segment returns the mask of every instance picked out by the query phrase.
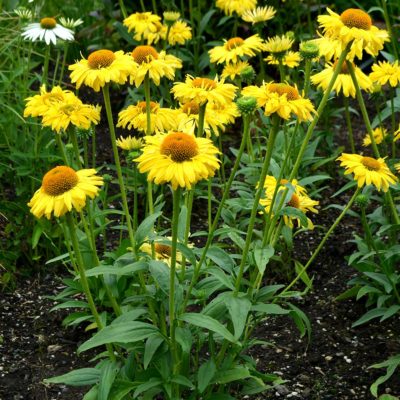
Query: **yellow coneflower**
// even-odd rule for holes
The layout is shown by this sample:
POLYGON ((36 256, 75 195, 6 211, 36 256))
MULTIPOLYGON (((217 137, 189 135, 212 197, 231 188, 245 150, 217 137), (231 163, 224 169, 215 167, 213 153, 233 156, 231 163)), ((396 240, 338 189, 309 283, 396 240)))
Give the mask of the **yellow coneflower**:
POLYGON ((284 55, 288 50, 290 50, 294 42, 294 40, 285 35, 281 35, 283 36, 276 36, 269 38, 266 39, 263 50, 272 53, 275 57, 279 57, 284 55))
POLYGON ((266 6, 262 7, 257 7, 253 9, 249 9, 243 12, 241 16, 242 19, 247 22, 252 23, 252 25, 270 20, 271 19, 275 17, 276 11, 273 7, 269 6, 266 6))
POLYGON ((219 162, 217 155, 219 152, 209 139, 196 137, 190 134, 179 132, 171 132, 167 134, 160 134, 145 137, 146 144, 143 149, 143 153, 134 161, 138 162, 138 168, 141 173, 148 173, 147 181, 153 181, 158 184, 170 183, 174 191, 179 187, 189 189, 200 180, 207 179, 214 176, 215 172, 219 167, 219 162))
POLYGON ((322 36, 318 33, 320 37, 316 39, 310 40, 310 42, 318 46, 319 50, 319 55, 325 58, 325 60, 329 60, 334 59, 334 60, 339 59, 342 52, 342 44, 339 39, 335 39, 328 37, 322 36))
POLYGON ((28 204, 31 212, 35 217, 40 218, 44 215, 50 220, 52 213, 56 217, 60 217, 73 209, 80 211, 85 206, 87 197, 93 198, 96 197, 100 189, 99 187, 103 185, 103 178, 96 175, 96 170, 92 169, 84 169, 76 171, 67 166, 57 166, 45 174, 43 178, 41 187, 36 192, 28 204))
MULTIPOLYGON (((146 101, 140 101, 135 105, 131 105, 119 112, 118 122, 117 127, 122 127, 128 129, 135 129, 143 132, 147 132, 147 124, 146 101)), ((165 132, 175 128, 177 123, 176 120, 177 111, 169 108, 162 108, 159 103, 150 101, 150 133, 156 133, 165 132)))
POLYGON ((80 88, 82 84, 83 84, 92 88, 97 92, 108 83, 113 82, 120 84, 124 84, 127 80, 128 76, 131 74, 135 67, 133 59, 122 51, 112 52, 113 51, 103 49, 95 51, 88 56, 88 59, 83 59, 69 66, 69 70, 71 70, 71 79, 72 83, 76 83, 77 88, 80 88))
POLYGON ((222 10, 223 10, 226 15, 231 15, 235 12, 240 16, 247 10, 251 10, 255 8, 257 4, 257 0, 217 0, 216 3, 216 7, 222 10))
POLYGON ((221 78, 224 79, 230 78, 233 82, 236 77, 240 77, 242 72, 251 66, 250 65, 247 61, 238 61, 237 63, 233 63, 227 64, 225 65, 221 74, 221 78))
MULTIPOLYGON (((185 21, 178 20, 171 26, 168 35, 168 45, 174 46, 177 44, 183 45, 187 41, 191 39, 192 37, 191 27, 189 27, 185 21)), ((165 26, 161 34, 162 37, 165 41, 168 29, 168 28, 165 26)))
POLYGON ((130 135, 126 137, 121 137, 116 140, 116 142, 117 146, 123 150, 130 151, 134 150, 138 150, 142 148, 144 144, 142 138, 137 138, 130 135))
POLYGON ((395 87, 399 85, 400 81, 400 66, 398 60, 393 61, 395 62, 381 61, 372 65, 372 71, 369 76, 371 80, 375 83, 379 83, 380 85, 384 85, 387 83, 389 83, 391 87, 395 87))
MULTIPOLYGON (((172 246, 168 244, 160 243, 161 239, 154 241, 154 246, 155 256, 156 260, 162 261, 166 263, 170 268, 171 262, 172 246)), ((146 242, 141 245, 140 250, 141 251, 150 255, 152 255, 152 247, 150 243, 146 242)), ((177 251, 176 254, 176 268, 180 270, 183 258, 181 252, 177 251)), ((172 241, 172 237, 166 237, 166 239, 172 241)))
MULTIPOLYGON (((383 142, 383 141, 387 135, 387 130, 384 128, 379 127, 373 130, 373 136, 376 144, 379 144, 383 142)), ((367 133, 363 141, 363 146, 367 146, 371 145, 371 138, 369 134, 367 133)))
POLYGON ((385 192, 389 190, 389 185, 399 181, 394 174, 390 171, 383 158, 376 159, 371 157, 354 154, 349 154, 343 153, 337 160, 341 161, 340 165, 345 167, 345 174, 354 174, 354 180, 356 180, 359 187, 372 184, 380 191, 381 189, 385 192))
MULTIPOLYGON (((297 67, 300 63, 301 59, 300 52, 288 51, 280 58, 282 65, 288 66, 289 68, 293 68, 297 67)), ((269 55, 268 57, 264 59, 268 64, 273 65, 279 65, 279 60, 276 56, 272 55, 269 55)))
POLYGON ((129 16, 123 20, 123 24, 127 27, 129 32, 134 31, 134 36, 135 40, 140 41, 148 38, 149 34, 156 32, 160 29, 161 23, 161 18, 157 15, 153 14, 150 12, 138 12, 129 16))
POLYGON ((269 116, 274 113, 276 113, 282 118, 286 120, 290 118, 291 114, 295 114, 300 121, 312 120, 312 114, 316 112, 310 100, 302 97, 296 87, 283 83, 276 83, 272 82, 268 83, 263 82, 262 87, 254 86, 247 86, 242 91, 242 95, 245 96, 255 97, 257 100, 258 106, 264 108, 265 115, 269 116))
MULTIPOLYGON (((356 94, 356 89, 353 82, 346 63, 344 63, 334 83, 332 90, 339 94, 341 91, 345 97, 351 97, 355 98, 356 94)), ((326 90, 332 77, 337 64, 337 60, 334 64, 326 62, 325 69, 311 77, 311 82, 319 88, 326 90)), ((373 86, 372 82, 368 76, 362 72, 360 68, 353 64, 353 68, 356 76, 359 87, 363 90, 370 92, 373 90, 373 86)))
POLYGON ((139 87, 147 74, 152 81, 158 86, 162 77, 166 77, 168 79, 173 80, 175 75, 175 70, 182 68, 182 63, 180 59, 171 55, 167 55, 165 51, 158 52, 154 47, 147 45, 143 45, 135 47, 131 54, 134 64, 131 71, 130 82, 135 83, 135 87, 139 87))
POLYGON ((208 52, 210 56, 210 61, 213 63, 237 63, 241 58, 246 57, 252 57, 262 50, 264 46, 263 40, 259 37, 258 33, 254 35, 249 37, 250 38, 243 39, 239 37, 235 37, 228 40, 224 40, 224 44, 221 46, 217 46, 210 50, 208 52))
POLYGON ((178 99, 182 104, 192 100, 201 105, 208 101, 220 104, 233 101, 237 87, 231 84, 226 84, 223 80, 219 81, 217 77, 213 79, 200 77, 193 77, 187 74, 185 82, 176 82, 171 90, 177 100, 178 99))
POLYGON ((352 60, 355 56, 362 60, 363 50, 373 56, 377 55, 379 51, 383 49, 384 43, 390 40, 389 36, 387 31, 379 29, 373 25, 371 17, 365 12, 359 9, 347 9, 339 15, 327 8, 329 15, 322 15, 318 17, 318 21, 325 35, 330 38, 340 40, 342 47, 342 51, 346 47, 348 43, 352 42, 351 48, 349 52, 348 58, 352 60))

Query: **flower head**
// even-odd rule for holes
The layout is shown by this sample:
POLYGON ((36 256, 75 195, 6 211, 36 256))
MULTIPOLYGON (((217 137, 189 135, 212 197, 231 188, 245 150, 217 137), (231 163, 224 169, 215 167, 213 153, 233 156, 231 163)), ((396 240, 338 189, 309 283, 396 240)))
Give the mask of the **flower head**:
POLYGON ((33 15, 32 11, 22 6, 13 10, 14 13, 22 20, 30 21, 33 17, 33 15))
POLYGON ((399 85, 400 81, 400 66, 398 60, 392 62, 384 61, 380 61, 376 64, 372 64, 372 71, 369 76, 371 80, 375 83, 379 83, 380 85, 384 85, 387 83, 389 83, 391 87, 395 87, 399 85))
MULTIPOLYGON (((130 130, 132 128, 138 131, 147 132, 147 124, 146 101, 140 101, 135 105, 131 105, 119 112, 119 117, 117 127, 122 127, 130 130)), ((155 133, 166 132, 176 127, 176 119, 177 111, 169 108, 161 108, 159 103, 150 101, 150 132, 155 133)))
POLYGON ((170 28, 169 33, 167 27, 162 30, 161 35, 165 41, 168 32, 168 45, 174 46, 177 44, 183 45, 187 41, 191 39, 192 37, 191 27, 188 26, 186 22, 178 20, 179 21, 174 22, 170 28))
POLYGON ((220 64, 221 63, 234 63, 239 62, 240 58, 247 57, 252 57, 262 50, 264 46, 263 41, 257 34, 245 39, 239 37, 235 37, 228 40, 224 40, 224 44, 221 46, 217 46, 210 50, 209 49, 210 60, 211 62, 220 64))
POLYGON ((326 37, 340 41, 341 53, 349 43, 352 42, 348 57, 351 61, 355 57, 362 58, 363 49, 369 54, 373 56, 377 55, 379 51, 383 49, 384 43, 390 40, 387 31, 379 29, 373 25, 371 17, 365 12, 359 9, 347 9, 339 15, 327 8, 329 15, 322 15, 318 17, 318 21, 326 37))
POLYGON ((241 17, 244 21, 252 23, 252 25, 270 20, 271 19, 275 17, 276 11, 273 7, 269 6, 266 6, 262 7, 258 7, 253 9, 249 9, 243 12, 241 16, 241 17))
POLYGON ((60 217, 73 209, 80 211, 85 206, 87 197, 94 198, 99 192, 99 188, 103 183, 103 179, 96 175, 95 169, 84 169, 76 171, 67 166, 57 166, 45 174, 42 181, 42 185, 36 192, 28 204, 31 212, 35 217, 40 218, 44 215, 50 220, 52 213, 56 217, 60 217))
MULTIPOLYGON (((341 91, 345 97, 351 97, 355 98, 356 94, 356 90, 350 74, 346 63, 342 63, 341 70, 334 83, 333 89, 338 95, 341 91)), ((324 90, 326 90, 334 73, 337 64, 337 60, 334 64, 326 62, 325 69, 311 77, 311 82, 324 90)), ((360 88, 369 92, 372 92, 372 82, 367 75, 364 74, 360 68, 353 64, 353 68, 360 88)))
POLYGON ((180 17, 181 14, 179 12, 169 11, 165 11, 163 14, 164 21, 168 24, 172 24, 177 21, 180 17))
POLYGON ((123 150, 130 151, 134 150, 138 150, 142 148, 144 144, 143 140, 140 138, 135 138, 130 135, 126 137, 121 137, 118 139, 116 141, 117 146, 123 150))
POLYGON ((157 184, 170 183, 175 191, 179 187, 185 188, 190 190, 194 184, 201 180, 214 176, 215 171, 219 168, 219 161, 216 155, 220 152, 209 139, 203 138, 198 138, 192 135, 181 132, 171 132, 167 134, 160 134, 145 137, 146 144, 143 149, 143 153, 135 160, 138 164, 139 171, 142 173, 148 172, 148 181, 153 181, 157 184))
MULTIPOLYGON (((383 141, 387 135, 387 130, 384 128, 378 127, 373 131, 373 135, 375 143, 378 144, 382 143, 383 141)), ((369 134, 367 133, 363 141, 363 146, 367 146, 371 145, 371 138, 369 134)))
POLYGON ((300 121, 312 120, 312 115, 315 111, 314 107, 309 99, 303 98, 295 86, 291 86, 285 83, 276 83, 272 82, 266 83, 264 81, 261 87, 255 86, 247 86, 242 91, 242 96, 251 96, 256 98, 259 107, 264 107, 265 115, 268 116, 276 112, 281 118, 288 120, 292 114, 295 114, 300 121))
POLYGON ((257 4, 257 0, 217 0, 216 3, 216 7, 224 11, 226 15, 232 15, 235 11, 240 17, 246 10, 251 10, 255 8, 257 4))
POLYGON ((174 83, 174 86, 171 90, 177 100, 183 103, 193 100, 201 105, 208 101, 221 104, 233 101, 237 89, 235 85, 223 83, 225 81, 219 81, 217 77, 213 79, 200 77, 193 77, 187 74, 185 82, 180 82, 174 83))
POLYGON ((246 61, 239 61, 235 63, 229 63, 225 65, 221 75, 222 78, 225 79, 230 78, 233 82, 236 77, 241 77, 242 72, 246 70, 247 68, 251 67, 249 63, 246 61))
POLYGON ((294 40, 286 35, 282 35, 284 36, 278 36, 272 37, 267 39, 264 45, 264 51, 270 52, 271 53, 276 57, 282 56, 289 50, 290 50, 294 42, 294 40))
POLYGON ((349 154, 343 153, 337 160, 341 161, 340 166, 345 166, 345 174, 354 173, 354 180, 356 180, 359 187, 372 184, 380 191, 381 189, 385 192, 389 189, 389 185, 397 182, 397 178, 390 170, 383 158, 376 159, 371 157, 354 154, 349 154))
POLYGON ((132 59, 134 62, 134 66, 131 73, 130 80, 131 84, 135 83, 136 87, 139 87, 147 74, 152 81, 158 86, 160 83, 160 79, 164 76, 170 80, 174 79, 176 69, 182 68, 182 63, 180 59, 174 56, 166 54, 164 50, 159 53, 154 47, 147 45, 142 45, 137 47, 131 52, 132 59))
POLYGON ((77 19, 60 17, 59 22, 60 20, 61 25, 62 25, 66 28, 71 29, 71 30, 79 26, 85 22, 83 20, 79 18, 77 19))
POLYGON ((76 83, 77 89, 83 84, 92 88, 97 92, 108 83, 113 82, 120 84, 124 84, 131 73, 135 66, 131 57, 122 51, 113 52, 109 50, 104 49, 95 51, 89 55, 87 59, 83 59, 69 66, 69 70, 71 70, 71 79, 72 83, 76 83))
POLYGON ((300 63, 301 59, 300 54, 299 52, 287 51, 282 56, 278 57, 277 57, 273 54, 269 55, 268 57, 264 59, 268 64, 273 65, 279 65, 279 61, 281 61, 282 65, 288 66, 289 68, 293 68, 297 67, 300 63))
POLYGON ((143 39, 148 39, 149 35, 159 31, 162 25, 161 22, 161 18, 157 15, 153 14, 150 12, 138 12, 129 16, 123 20, 123 24, 127 27, 129 32, 134 31, 134 39, 140 42, 143 39))
POLYGON ((54 18, 48 17, 46 18, 42 18, 39 23, 32 23, 25 27, 22 35, 24 39, 28 39, 34 42, 37 40, 44 41, 48 45, 52 42, 55 46, 58 38, 67 41, 74 41, 74 35, 73 31, 62 26, 58 24, 54 18))

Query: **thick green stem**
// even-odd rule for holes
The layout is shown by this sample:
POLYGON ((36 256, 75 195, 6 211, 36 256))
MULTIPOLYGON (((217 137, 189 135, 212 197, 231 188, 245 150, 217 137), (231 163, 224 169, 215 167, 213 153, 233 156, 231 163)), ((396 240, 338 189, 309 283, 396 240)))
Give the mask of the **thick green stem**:
POLYGON ((65 165, 68 166, 69 164, 67 157, 65 152, 64 145, 61 138, 61 134, 56 133, 55 136, 58 148, 59 148, 60 154, 62 158, 65 165))
POLYGON ((305 63, 305 68, 304 87, 304 96, 307 97, 309 92, 310 86, 310 79, 311 71, 312 61, 310 58, 306 58, 305 63))
POLYGON ((353 131, 352 126, 349 108, 349 101, 348 97, 344 97, 345 114, 345 118, 347 126, 349 139, 351 151, 354 155, 356 153, 354 141, 353 131))
POLYGON ((337 218, 328 231, 327 231, 322 240, 306 264, 301 270, 296 277, 283 291, 281 295, 287 292, 303 275, 312 263, 319 253, 324 246, 327 240, 340 222, 347 212, 351 207, 354 201, 359 193, 361 189, 357 187, 357 189, 341 213, 337 218))
POLYGON ((252 236, 256 218, 260 199, 262 194, 264 190, 264 184, 267 173, 269 168, 273 150, 275 140, 279 127, 280 118, 274 114, 272 117, 272 126, 269 137, 267 147, 266 153, 263 165, 261 172, 257 190, 255 196, 253 206, 247 231, 246 239, 242 254, 241 262, 239 268, 239 272, 236 279, 235 288, 234 294, 237 295, 239 291, 243 275, 244 269, 252 240, 252 236))
MULTIPOLYGON (((98 329, 99 330, 103 329, 103 324, 97 310, 92 296, 90 290, 89 284, 86 275, 84 266, 84 262, 81 254, 78 240, 75 231, 75 224, 72 215, 69 211, 66 215, 66 220, 69 230, 70 237, 74 251, 75 257, 79 271, 80 279, 89 307, 94 318, 98 329)), ((111 360, 115 361, 115 357, 111 344, 106 345, 111 360)))

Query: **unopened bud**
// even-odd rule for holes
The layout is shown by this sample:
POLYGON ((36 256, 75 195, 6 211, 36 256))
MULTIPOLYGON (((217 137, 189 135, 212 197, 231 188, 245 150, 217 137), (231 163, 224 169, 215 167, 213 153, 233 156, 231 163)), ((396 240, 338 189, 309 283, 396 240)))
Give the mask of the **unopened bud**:
POLYGON ((313 42, 309 41, 305 42, 301 42, 299 49, 300 54, 303 59, 311 59, 315 58, 319 56, 319 49, 318 45, 313 42))
POLYGON ((239 110, 242 116, 253 114, 257 107, 257 101, 255 97, 245 96, 238 98, 236 102, 239 110))
POLYGON ((363 208, 367 207, 369 203, 369 198, 367 195, 363 194, 360 194, 356 197, 355 202, 356 206, 362 209, 363 208))
POLYGON ((241 80, 247 83, 249 83, 253 81, 255 77, 255 72, 252 66, 247 66, 240 72, 240 76, 241 80))

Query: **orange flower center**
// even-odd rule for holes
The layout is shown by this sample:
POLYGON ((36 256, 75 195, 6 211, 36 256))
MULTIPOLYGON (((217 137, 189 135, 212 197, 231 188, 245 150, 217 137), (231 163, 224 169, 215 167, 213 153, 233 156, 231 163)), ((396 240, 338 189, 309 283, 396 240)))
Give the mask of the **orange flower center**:
POLYGON ((359 9, 350 8, 344 11, 340 16, 340 18, 344 25, 350 28, 356 28, 366 30, 370 30, 372 24, 372 20, 370 16, 365 12, 359 9))
POLYGON ((160 151, 162 155, 170 156, 173 161, 179 163, 186 161, 189 161, 198 154, 198 145, 194 136, 181 132, 175 132, 168 134, 162 142, 160 151))
POLYGON ((148 63, 155 59, 158 59, 158 53, 155 49, 154 47, 146 45, 140 45, 142 46, 137 46, 132 52, 132 56, 135 62, 139 64, 146 63, 148 63))
POLYGON ((276 93, 282 96, 286 94, 288 100, 296 100, 300 98, 298 91, 296 88, 286 84, 282 83, 272 83, 269 87, 269 91, 272 92, 276 93))
POLYGON ((157 243, 156 242, 154 246, 156 253, 157 253, 163 256, 171 257, 171 251, 172 250, 171 246, 163 244, 157 243))
POLYGON ((217 85, 215 81, 211 79, 207 78, 194 78, 192 82, 192 86, 196 88, 201 88, 210 91, 217 88, 217 85))
POLYGON ((40 24, 41 28, 46 29, 54 29, 56 26, 56 21, 55 19, 50 17, 46 17, 46 18, 41 19, 40 24))
MULTIPOLYGON (((350 74, 346 60, 342 65, 340 73, 343 74, 348 74, 346 75, 350 74)), ((333 65, 333 69, 335 69, 338 63, 338 59, 337 61, 335 61, 333 65)), ((354 68, 354 63, 352 63, 352 64, 354 68)))
POLYGON ((241 38, 239 37, 236 37, 229 39, 226 44, 226 48, 229 50, 232 50, 236 48, 241 46, 244 42, 245 41, 241 38))
POLYGON ((57 166, 45 174, 42 181, 42 188, 44 189, 45 193, 51 196, 57 196, 69 191, 77 185, 79 178, 76 172, 72 168, 65 166, 57 166))
POLYGON ((300 206, 300 201, 299 197, 295 194, 293 194, 289 202, 288 203, 289 206, 293 207, 298 209, 300 206))
POLYGON ((369 157, 362 157, 361 162, 369 171, 378 171, 381 169, 381 165, 380 164, 376 159, 369 157))
MULTIPOLYGON (((138 109, 139 107, 143 113, 146 113, 146 101, 142 101, 137 104, 138 109)), ((150 110, 151 112, 155 112, 158 108, 159 107, 158 103, 151 101, 150 102, 150 110)))
POLYGON ((102 50, 95 51, 88 56, 88 64, 91 69, 96 69, 105 68, 111 65, 116 58, 115 54, 112 51, 104 49, 102 50))
POLYGON ((290 182, 286 179, 281 179, 280 182, 281 185, 285 185, 290 182))
POLYGON ((188 115, 194 114, 198 115, 199 113, 199 106, 195 101, 191 101, 187 103, 185 103, 182 107, 182 111, 188 115))

